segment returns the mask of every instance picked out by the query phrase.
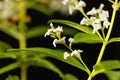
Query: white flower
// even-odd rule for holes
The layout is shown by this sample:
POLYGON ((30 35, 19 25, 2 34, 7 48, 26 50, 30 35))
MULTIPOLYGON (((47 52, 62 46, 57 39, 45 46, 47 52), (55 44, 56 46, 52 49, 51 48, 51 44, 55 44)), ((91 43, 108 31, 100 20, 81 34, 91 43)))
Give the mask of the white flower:
POLYGON ((77 8, 79 8, 86 7, 86 3, 84 1, 80 0, 75 6, 77 8))
POLYGON ((44 37, 49 36, 51 33, 54 34, 54 38, 57 32, 63 32, 62 26, 59 26, 55 29, 52 23, 50 23, 50 25, 51 29, 47 29, 49 30, 45 33, 44 37))
POLYGON ((103 10, 104 6, 104 4, 100 4, 99 10, 103 10))
POLYGON ((93 7, 90 11, 87 12, 87 15, 93 15, 97 14, 97 10, 93 7))
POLYGON ((72 51, 71 56, 78 54, 79 54, 84 51, 79 49, 77 50, 72 51))
POLYGON ((44 37, 49 36, 52 31, 52 29, 47 29, 49 30, 45 33, 44 37))
POLYGON ((108 21, 104 21, 103 24, 104 27, 107 28, 110 26, 110 22, 108 21))
POLYGON ((80 23, 82 25, 86 25, 86 18, 83 18, 80 23))
POLYGON ((95 21, 94 20, 92 24, 93 28, 93 33, 94 33, 100 29, 101 29, 101 26, 100 21, 101 20, 97 19, 95 21))
POLYGON ((84 1, 80 0, 81 1, 75 0, 66 0, 62 1, 63 6, 64 5, 68 5, 69 10, 69 14, 72 14, 75 8, 82 8, 86 6, 86 3, 84 1))
POLYGON ((50 27, 53 28, 53 23, 50 23, 50 27))
POLYGON ((66 58, 70 56, 70 54, 68 52, 64 52, 64 59, 68 59, 66 58))
POLYGON ((62 37, 60 40, 55 38, 53 41, 53 46, 56 47, 56 44, 60 44, 61 42, 61 44, 66 42, 65 41, 66 37, 62 37))
POLYGON ((66 0, 62 1, 63 6, 64 5, 68 5, 67 4, 69 0, 66 0))
POLYGON ((113 9, 116 8, 116 10, 119 10, 120 6, 120 0, 117 4, 113 4, 112 7, 113 9), (115 8, 115 6, 116 6, 116 7, 115 8))
POLYGON ((62 26, 58 26, 57 28, 52 31, 54 32, 63 32, 62 26))
POLYGON ((109 16, 109 12, 108 11, 104 11, 104 10, 99 14, 99 18, 101 21, 105 21, 108 20, 109 16))
POLYGON ((18 14, 18 11, 16 7, 18 5, 15 4, 16 2, 12 0, 1 0, 3 1, 0 0, 0 16, 1 14, 0 19, 11 19, 14 14, 18 14))
POLYGON ((59 40, 58 39, 54 39, 53 44, 54 47, 56 47, 56 43, 59 43, 59 40))
POLYGON ((61 41, 65 43, 66 36, 65 38, 65 36, 61 38, 61 41))
POLYGON ((68 40, 71 44, 74 40, 73 38, 69 38, 68 40))
POLYGON ((69 14, 72 15, 74 10, 74 6, 72 5, 70 5, 69 8, 69 14))

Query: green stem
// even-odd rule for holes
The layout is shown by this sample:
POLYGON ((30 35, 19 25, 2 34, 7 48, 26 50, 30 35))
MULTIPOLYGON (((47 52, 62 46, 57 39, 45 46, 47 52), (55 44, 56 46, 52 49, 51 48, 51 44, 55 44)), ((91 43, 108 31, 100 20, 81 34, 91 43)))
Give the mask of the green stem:
POLYGON ((101 29, 103 38, 104 40, 105 38, 104 28, 101 29))
MULTIPOLYGON (((103 55, 106 47, 107 45, 107 43, 109 39, 113 26, 114 22, 117 9, 117 6, 118 0, 115 0, 113 11, 112 16, 111 23, 108 31, 106 37, 104 41, 101 49, 97 60, 95 65, 99 64, 101 61, 103 55)), ((91 80, 93 76, 94 77, 96 75, 94 69, 93 69, 91 74, 88 78, 87 80, 91 80)))
POLYGON ((79 59, 83 65, 86 69, 89 76, 91 73, 91 72, 87 66, 84 62, 81 57, 79 59))
MULTIPOLYGON (((97 64, 99 64, 101 60, 106 46, 111 33, 113 26, 114 22, 117 9, 117 6, 114 6, 113 12, 112 15, 111 23, 108 31, 104 42, 103 41, 103 45, 101 49, 100 53, 98 57, 98 59, 96 63, 97 64)), ((114 5, 117 4, 118 0, 116 0, 114 5)))
MULTIPOLYGON (((27 65, 26 64, 22 64, 21 69, 21 80, 27 80, 27 65)), ((26 48, 26 39, 24 35, 21 35, 19 41, 20 49, 22 49, 26 48)), ((22 61, 26 60, 26 56, 24 55, 22 55, 21 58, 22 61)))
POLYGON ((103 38, 99 32, 100 31, 96 31, 97 35, 103 40, 103 38))
MULTIPOLYGON (((25 1, 21 1, 19 5, 19 20, 18 27, 20 31, 21 35, 20 33, 19 40, 19 48, 22 49, 26 48, 26 41, 25 30, 25 26, 26 12, 26 5, 25 7, 26 3, 25 1)), ((27 80, 27 65, 26 64, 22 64, 21 67, 21 80, 27 80)), ((21 56, 21 61, 25 61, 26 60, 26 56, 24 55, 21 56)), ((23 51, 23 53, 24 53, 24 52, 23 51)))

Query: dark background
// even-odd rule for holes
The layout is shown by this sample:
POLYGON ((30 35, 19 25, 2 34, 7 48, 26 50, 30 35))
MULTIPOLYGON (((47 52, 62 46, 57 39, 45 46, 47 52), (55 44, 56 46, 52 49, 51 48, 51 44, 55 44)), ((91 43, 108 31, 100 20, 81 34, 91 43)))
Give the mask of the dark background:
MULTIPOLYGON (((79 23, 83 16, 78 12, 76 14, 67 16, 63 15, 60 14, 59 11, 54 13, 51 17, 48 16, 44 14, 34 10, 28 10, 28 14, 31 15, 32 19, 32 22, 28 24, 30 27, 30 28, 34 26, 43 24, 47 24, 47 22, 51 19, 62 19, 74 21, 79 23)), ((79 48, 84 50, 84 52, 80 55, 82 56, 84 61, 92 71, 92 66, 95 64, 98 54, 100 50, 101 44, 76 44, 75 43, 74 48, 79 48)), ((49 70, 43 68, 32 66, 28 68, 28 80, 61 80, 59 76, 55 73, 49 70)), ((76 75, 79 79, 80 80, 86 80, 87 78, 87 74, 83 71, 76 68, 70 65, 60 61, 52 58, 47 58, 51 61, 56 65, 65 73, 70 73, 76 75)), ((120 55, 119 51, 120 47, 120 43, 112 43, 108 45, 105 51, 105 53, 102 59, 103 60, 120 59, 120 55)), ((52 41, 54 39, 48 38, 44 38, 44 36, 40 36, 38 37, 37 37, 27 40, 28 47, 48 47, 53 48, 52 41)), ((98 8, 100 3, 104 3, 105 4, 105 8, 103 9, 109 10, 111 16, 112 11, 111 4, 106 1, 108 0, 95 0, 97 1, 90 0, 86 0, 87 8, 85 8, 85 11, 92 10, 90 9, 94 6, 98 8)), ((118 9, 114 26, 112 32, 111 37, 116 37, 120 36, 120 24, 118 24, 120 21, 120 12, 118 9)), ((2 40, 10 44, 14 48, 18 48, 18 41, 12 38, 4 33, 0 31, 0 40, 2 40)), ((15 69, 15 70, 10 71, 1 75, 0 76, 0 80, 4 80, 9 74, 17 75, 15 74, 19 75, 20 70, 19 69, 15 69)), ((14 62, 14 60, 10 59, 3 59, 1 60, 0 61, 0 67, 4 66, 11 63, 12 62, 14 62)), ((107 78, 103 75, 105 74, 100 74, 93 78, 93 80, 107 80, 107 78)))

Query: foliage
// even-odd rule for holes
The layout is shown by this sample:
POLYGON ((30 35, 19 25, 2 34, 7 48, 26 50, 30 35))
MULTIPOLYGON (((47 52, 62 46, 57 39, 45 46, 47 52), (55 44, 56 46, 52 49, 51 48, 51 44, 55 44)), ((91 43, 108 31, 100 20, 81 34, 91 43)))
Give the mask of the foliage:
MULTIPOLYGON (((120 71, 119 73, 120 65, 120 60, 102 60, 103 54, 105 54, 105 50, 108 44, 115 42, 120 42, 120 37, 110 37, 112 29, 113 28, 115 19, 116 13, 120 6, 120 3, 116 0, 115 1, 111 0, 107 1, 112 4, 113 11, 111 16, 111 20, 109 22, 109 11, 103 9, 105 4, 101 4, 99 8, 98 9, 94 8, 91 10, 87 12, 84 11, 84 7, 86 7, 86 3, 82 0, 68 0, 58 1, 62 3, 62 7, 64 6, 68 8, 69 8, 69 13, 72 15, 76 9, 78 11, 84 16, 83 18, 80 22, 80 24, 72 21, 66 20, 62 20, 54 19, 49 21, 51 29, 50 27, 47 32, 48 25, 43 24, 29 28, 30 27, 26 24, 31 22, 31 17, 27 15, 27 10, 29 9, 33 9, 38 11, 41 12, 47 16, 51 16, 54 11, 53 11, 46 6, 46 4, 54 2, 54 0, 45 0, 49 2, 44 2, 44 0, 29 0, 31 1, 25 0, 14 0, 16 1, 8 0, 4 0, 0 1, 0 16, 0 26, 0 30, 15 39, 18 40, 19 44, 18 43, 19 48, 14 48, 10 45, 4 41, 0 40, 0 59, 12 59, 16 61, 0 68, 0 74, 2 74, 14 69, 19 68, 21 69, 20 75, 21 73, 20 79, 23 80, 27 80, 27 70, 29 66, 33 66, 42 67, 46 69, 48 69, 58 74, 61 79, 66 80, 77 80, 79 79, 75 76, 69 73, 63 73, 53 62, 46 58, 51 57, 61 61, 73 66, 83 71, 88 75, 88 79, 86 80, 92 80, 92 78, 101 73, 103 73, 111 80, 119 80, 120 78, 120 71), (90 69, 86 64, 82 58, 81 53, 85 51, 78 49, 74 49, 73 44, 82 44, 80 43, 92 44, 96 44, 100 43, 102 44, 101 49, 97 58, 95 65, 93 65, 93 69, 91 71, 90 69), (65 46, 68 50, 67 50, 63 48, 59 49, 55 49, 42 47, 34 47, 28 48, 27 45, 27 40, 30 39, 34 39, 34 37, 42 36, 46 37, 49 36, 53 38, 53 46, 55 47, 59 46, 56 44, 61 44, 65 46), (57 28, 52 24, 54 23, 58 23, 63 25, 63 26, 67 26, 64 31, 62 26, 58 26, 57 28), (73 38, 68 38, 64 36, 62 36, 62 31, 64 35, 66 34, 70 36, 73 36, 73 38)), ((5 80, 19 80, 19 76, 13 76, 9 75, 5 80)))

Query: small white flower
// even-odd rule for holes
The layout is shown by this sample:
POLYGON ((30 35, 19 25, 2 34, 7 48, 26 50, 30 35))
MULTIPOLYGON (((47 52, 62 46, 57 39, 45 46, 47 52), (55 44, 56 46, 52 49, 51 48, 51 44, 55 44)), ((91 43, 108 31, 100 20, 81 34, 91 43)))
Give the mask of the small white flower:
POLYGON ((84 51, 79 49, 77 50, 72 51, 71 56, 78 54, 79 54, 84 51))
POLYGON ((66 58, 70 56, 70 54, 68 52, 64 52, 64 59, 68 59, 66 58))
POLYGON ((65 36, 61 38, 61 40, 64 44, 65 42, 66 36, 65 38, 65 36))
POLYGON ((60 44, 65 43, 65 41, 66 37, 63 37, 59 40, 55 38, 53 41, 53 45, 55 48, 57 43, 58 44, 62 43, 60 44))
POLYGON ((75 7, 78 8, 86 7, 86 3, 84 1, 80 0, 76 5, 75 7))
POLYGON ((45 33, 44 37, 49 36, 52 32, 54 34, 58 32, 63 32, 62 26, 59 26, 55 29, 52 23, 50 23, 50 25, 51 29, 47 29, 49 30, 45 33))
POLYGON ((86 25, 86 18, 83 18, 80 23, 82 25, 86 25))
POLYGON ((64 5, 68 5, 67 4, 69 0, 66 0, 62 1, 63 6, 64 5))
POLYGON ((74 10, 74 6, 72 5, 70 5, 69 8, 69 14, 72 15, 74 10))
POLYGON ((105 21, 108 20, 109 16, 109 12, 108 11, 104 11, 104 10, 99 14, 99 18, 101 21, 105 21))
POLYGON ((99 10, 103 10, 104 6, 104 4, 100 4, 99 10))
POLYGON ((56 43, 60 42, 59 41, 58 39, 54 39, 53 44, 54 47, 56 47, 56 43))
POLYGON ((53 27, 53 23, 50 23, 50 27, 52 28, 53 27))
POLYGON ((87 12, 87 15, 93 15, 97 14, 97 11, 94 6, 90 11, 87 12))
POLYGON ((90 17, 91 22, 92 21, 94 21, 98 18, 94 17, 90 17))
POLYGON ((120 6, 120 0, 117 4, 113 4, 112 7, 114 9, 116 5, 116 10, 119 10, 120 6))
POLYGON ((73 38, 69 38, 68 40, 71 44, 74 40, 73 38))
POLYGON ((103 24, 104 27, 107 28, 110 26, 110 22, 108 21, 104 21, 103 24))
POLYGON ((84 1, 80 0, 81 1, 75 0, 66 0, 62 1, 63 6, 64 5, 68 5, 69 10, 69 14, 72 14, 75 8, 82 8, 86 6, 86 3, 84 1))
POLYGON ((58 26, 57 28, 52 31, 54 32, 63 32, 62 26, 58 26))
POLYGON ((52 29, 47 29, 49 30, 45 33, 44 37, 49 36, 52 31, 52 29))
POLYGON ((94 33, 100 29, 101 29, 101 26, 100 21, 101 20, 97 19, 95 21, 94 20, 92 24, 93 28, 93 33, 94 33))

